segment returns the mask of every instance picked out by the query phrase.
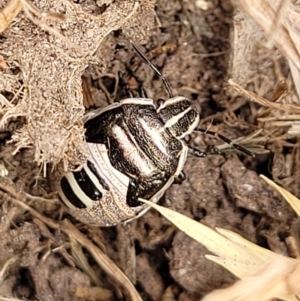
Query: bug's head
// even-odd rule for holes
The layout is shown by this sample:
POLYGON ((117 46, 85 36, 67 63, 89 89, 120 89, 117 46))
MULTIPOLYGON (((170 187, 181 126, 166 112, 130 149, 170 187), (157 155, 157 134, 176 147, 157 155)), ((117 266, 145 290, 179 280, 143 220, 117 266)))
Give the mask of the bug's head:
POLYGON ((199 121, 199 114, 197 110, 193 107, 191 103, 187 98, 180 96, 174 97, 168 82, 167 80, 158 69, 136 45, 132 44, 133 47, 138 54, 143 58, 161 79, 169 95, 169 99, 165 101, 159 101, 159 106, 157 111, 164 123, 164 127, 169 129, 174 137, 181 139, 188 135, 192 133, 198 125, 199 121))
POLYGON ((164 127, 169 129, 174 137, 181 139, 187 135, 191 134, 198 125, 199 121, 199 114, 197 110, 193 107, 190 101, 186 98, 181 96, 177 96, 169 99, 164 102, 160 102, 157 112, 165 124, 164 127))

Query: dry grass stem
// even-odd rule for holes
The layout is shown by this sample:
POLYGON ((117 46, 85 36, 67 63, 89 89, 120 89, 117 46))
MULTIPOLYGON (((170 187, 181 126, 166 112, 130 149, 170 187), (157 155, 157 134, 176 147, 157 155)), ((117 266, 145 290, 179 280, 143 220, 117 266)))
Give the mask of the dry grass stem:
POLYGON ((271 108, 273 109, 285 111, 290 112, 292 111, 296 113, 300 112, 300 108, 299 106, 285 103, 280 103, 281 100, 288 96, 288 92, 284 93, 281 95, 280 99, 277 100, 278 102, 272 102, 267 99, 260 96, 252 92, 245 89, 241 86, 230 79, 228 82, 230 86, 234 88, 236 90, 241 94, 250 100, 259 104, 265 107, 271 108))
POLYGON ((244 0, 232 0, 232 3, 242 11, 252 18, 265 32, 269 43, 274 43, 287 59, 293 62, 293 63, 300 71, 300 38, 299 34, 300 30, 299 24, 300 13, 298 7, 288 0, 258 0, 260 1, 252 0, 248 1, 244 0))
POLYGON ((20 0, 10 0, 2 10, 1 12, 0 10, 0 33, 2 33, 11 23, 20 12, 22 9, 22 4, 20 0))

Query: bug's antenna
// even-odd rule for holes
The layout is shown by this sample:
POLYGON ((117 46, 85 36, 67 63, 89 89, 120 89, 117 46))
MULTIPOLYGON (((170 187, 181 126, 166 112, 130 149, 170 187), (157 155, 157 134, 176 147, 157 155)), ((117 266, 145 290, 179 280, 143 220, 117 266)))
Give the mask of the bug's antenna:
POLYGON ((135 50, 145 62, 149 64, 149 65, 152 69, 153 70, 158 74, 162 81, 169 95, 169 98, 173 98, 174 97, 169 84, 167 80, 158 69, 147 57, 136 45, 132 43, 132 45, 135 50))
POLYGON ((195 131, 198 131, 203 133, 206 134, 213 136, 222 140, 236 149, 254 158, 255 156, 255 154, 251 152, 251 151, 244 147, 240 145, 235 143, 228 138, 216 132, 211 131, 206 129, 200 128, 196 128, 195 131))

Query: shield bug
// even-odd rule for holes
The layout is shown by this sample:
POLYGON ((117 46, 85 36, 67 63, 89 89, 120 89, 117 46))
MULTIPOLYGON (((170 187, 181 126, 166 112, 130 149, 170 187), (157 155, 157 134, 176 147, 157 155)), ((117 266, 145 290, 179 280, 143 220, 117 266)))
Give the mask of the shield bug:
POLYGON ((133 44, 135 50, 160 77, 169 95, 169 99, 160 102, 157 106, 152 99, 148 98, 141 84, 140 87, 141 98, 135 98, 132 92, 127 88, 129 97, 107 106, 87 113, 84 118, 86 131, 86 139, 89 157, 87 162, 80 171, 66 173, 60 181, 58 189, 61 199, 75 217, 84 222, 101 226, 112 226, 132 219, 142 215, 147 211, 148 207, 139 202, 139 198, 157 202, 174 181, 184 178, 183 169, 187 156, 189 152, 198 157, 203 157, 207 154, 198 149, 188 146, 185 139, 190 134, 197 131, 216 136, 230 144, 235 148, 249 155, 254 156, 250 151, 219 134, 198 127, 199 119, 199 114, 187 98, 180 96, 174 97, 167 80, 156 67, 137 46, 133 44))

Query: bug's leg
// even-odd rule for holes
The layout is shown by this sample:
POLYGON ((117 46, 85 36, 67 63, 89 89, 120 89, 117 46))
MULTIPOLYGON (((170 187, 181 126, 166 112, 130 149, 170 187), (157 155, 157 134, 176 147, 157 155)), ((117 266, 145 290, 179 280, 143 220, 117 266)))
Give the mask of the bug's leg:
POLYGON ((213 145, 209 145, 208 147, 207 145, 206 151, 207 153, 220 155, 224 155, 224 152, 223 152, 217 148, 217 147, 213 145))
POLYGON ((136 207, 142 205, 142 203, 138 201, 139 193, 139 183, 137 179, 130 178, 130 179, 127 192, 126 201, 129 207, 136 207))
POLYGON ((138 85, 138 92, 140 96, 140 97, 144 98, 148 98, 147 94, 143 86, 143 81, 128 67, 127 66, 127 71, 136 81, 138 85))
POLYGON ((143 86, 143 84, 142 84, 140 85, 139 86, 139 94, 140 94, 142 98, 148 98, 147 94, 143 86))
POLYGON ((211 135, 222 140, 234 148, 252 157, 255 157, 255 154, 251 152, 251 151, 240 145, 233 142, 233 141, 226 137, 216 132, 211 131, 206 129, 198 128, 196 128, 195 131, 198 131, 203 133, 207 135, 211 135))
POLYGON ((197 148, 188 146, 190 154, 191 154, 196 157, 202 158, 207 156, 207 154, 214 155, 224 155, 224 153, 215 146, 211 145, 210 145, 205 149, 207 150, 203 151, 197 148))
POLYGON ((173 183, 176 184, 182 184, 182 183, 186 178, 186 176, 184 172, 182 170, 179 175, 176 177, 175 178, 173 183))
POLYGON ((224 153, 222 152, 216 147, 212 145, 209 145, 206 149, 205 151, 201 151, 200 149, 193 147, 190 146, 186 144, 186 143, 190 142, 191 138, 191 136, 190 135, 186 135, 184 138, 184 141, 187 146, 188 146, 189 150, 189 152, 193 155, 197 157, 205 157, 208 153, 211 154, 215 154, 224 155, 224 153))
POLYGON ((129 98, 134 98, 134 94, 133 93, 126 82, 125 81, 123 77, 123 76, 122 72, 119 71, 118 73, 120 85, 121 83, 124 87, 125 85, 125 88, 127 96, 131 97, 129 98))
POLYGON ((134 76, 138 84, 138 89, 139 95, 143 98, 148 98, 147 94, 143 86, 143 82, 134 74, 133 76, 134 76))
POLYGON ((193 155, 197 157, 198 157, 202 158, 207 156, 207 153, 199 149, 194 147, 188 146, 189 152, 193 155))

